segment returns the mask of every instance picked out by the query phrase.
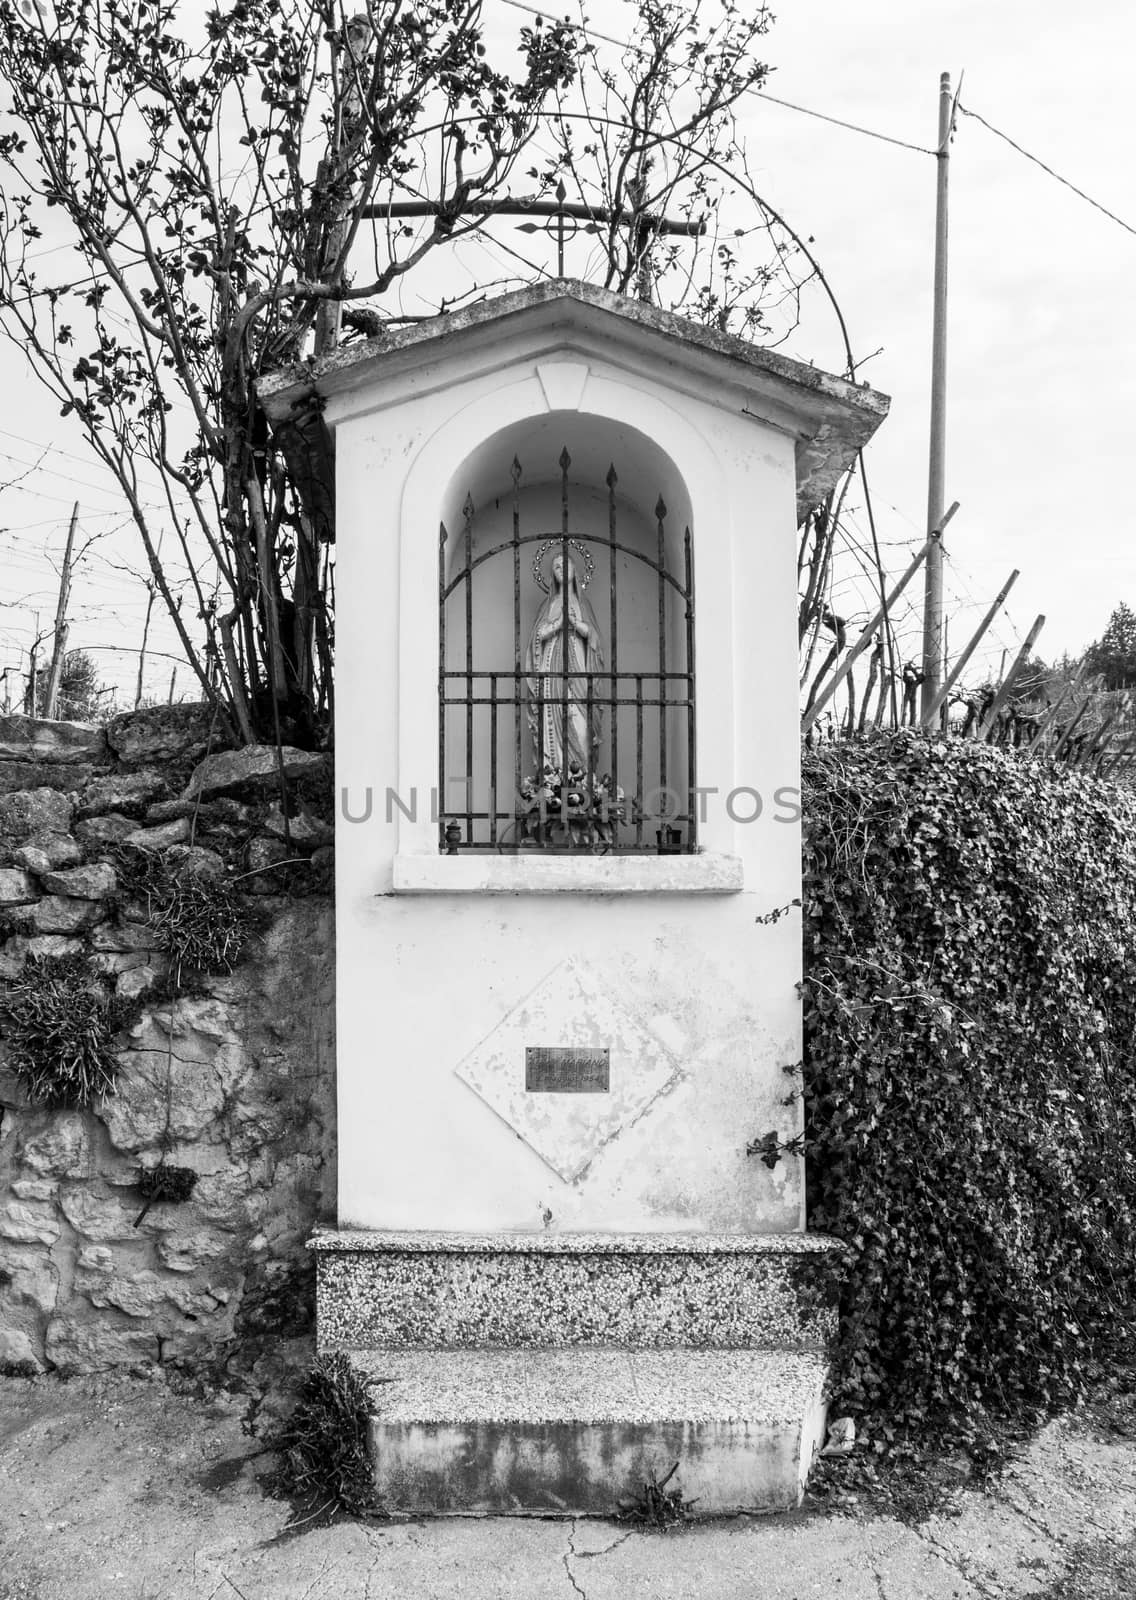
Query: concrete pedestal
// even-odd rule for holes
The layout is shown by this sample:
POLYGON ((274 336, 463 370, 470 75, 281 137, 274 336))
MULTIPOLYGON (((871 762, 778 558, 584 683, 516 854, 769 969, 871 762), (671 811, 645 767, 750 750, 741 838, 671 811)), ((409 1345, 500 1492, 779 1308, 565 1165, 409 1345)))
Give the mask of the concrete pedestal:
POLYGON ((786 1509, 797 1504, 825 1427, 826 1344, 834 1329, 834 1242, 814 1235, 479 1235, 344 1233, 316 1236, 320 1350, 346 1349, 371 1388, 375 1412, 371 1433, 377 1490, 388 1507, 417 1514, 610 1514, 654 1473, 660 1479, 678 1462, 672 1483, 699 1514, 786 1509))

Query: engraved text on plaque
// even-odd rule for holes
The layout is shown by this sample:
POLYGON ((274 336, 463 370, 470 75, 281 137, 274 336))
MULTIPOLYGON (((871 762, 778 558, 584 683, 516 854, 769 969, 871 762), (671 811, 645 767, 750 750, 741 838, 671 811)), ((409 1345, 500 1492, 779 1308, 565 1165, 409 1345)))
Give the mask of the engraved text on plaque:
POLYGON ((573 1093, 604 1093, 610 1090, 610 1052, 608 1047, 530 1047, 525 1050, 525 1089, 530 1092, 573 1093))

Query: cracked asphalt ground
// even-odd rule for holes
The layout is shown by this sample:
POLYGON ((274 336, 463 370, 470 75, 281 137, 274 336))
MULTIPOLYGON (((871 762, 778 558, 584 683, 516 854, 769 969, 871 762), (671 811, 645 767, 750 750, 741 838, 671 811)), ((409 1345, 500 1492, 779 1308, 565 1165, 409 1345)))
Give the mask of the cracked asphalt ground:
POLYGON ((635 1531, 608 1522, 501 1519, 336 1524, 288 1530, 290 1508, 263 1495, 260 1482, 271 1462, 240 1428, 245 1400, 222 1394, 210 1400, 173 1392, 164 1381, 113 1376, 85 1380, 0 1379, 0 1600, 371 1600, 584 1597, 588 1600, 714 1600, 748 1596, 768 1600, 979 1600, 1031 1594, 1054 1600, 1130 1600, 1136 1592, 1136 1439, 1087 1414, 1052 1422, 990 1489, 965 1488, 916 1527, 852 1506, 850 1514, 813 1513, 695 1523, 663 1533, 635 1531))

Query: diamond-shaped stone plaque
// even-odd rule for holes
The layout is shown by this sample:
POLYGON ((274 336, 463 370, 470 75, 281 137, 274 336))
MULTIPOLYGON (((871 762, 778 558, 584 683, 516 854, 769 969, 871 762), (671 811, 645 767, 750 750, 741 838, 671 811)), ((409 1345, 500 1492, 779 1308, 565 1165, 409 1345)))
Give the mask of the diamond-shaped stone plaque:
POLYGON ((609 994, 586 964, 571 957, 547 976, 455 1069, 458 1076, 567 1183, 579 1180, 603 1148, 642 1116, 655 1100, 674 1086, 681 1074, 677 1062, 661 1042, 609 994), (526 1091, 526 1054, 535 1047, 608 1053, 610 1083, 606 1093, 526 1091))

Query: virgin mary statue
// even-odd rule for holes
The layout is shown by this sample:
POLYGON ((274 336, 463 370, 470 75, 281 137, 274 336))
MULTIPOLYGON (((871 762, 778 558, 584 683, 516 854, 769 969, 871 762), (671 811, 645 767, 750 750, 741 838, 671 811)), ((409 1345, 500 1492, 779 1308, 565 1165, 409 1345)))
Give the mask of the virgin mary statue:
MULTIPOLYGON (((602 716, 594 704, 589 718, 587 674, 603 671, 602 638, 593 610, 583 595, 573 560, 557 552, 551 564, 551 586, 535 620, 525 657, 529 696, 529 722, 533 735, 538 775, 549 768, 558 775, 575 766, 585 773, 594 770, 602 728, 602 716)), ((592 679, 592 695, 598 700, 602 686, 592 679)))

